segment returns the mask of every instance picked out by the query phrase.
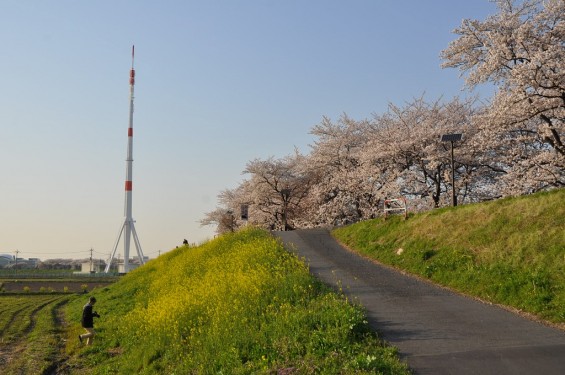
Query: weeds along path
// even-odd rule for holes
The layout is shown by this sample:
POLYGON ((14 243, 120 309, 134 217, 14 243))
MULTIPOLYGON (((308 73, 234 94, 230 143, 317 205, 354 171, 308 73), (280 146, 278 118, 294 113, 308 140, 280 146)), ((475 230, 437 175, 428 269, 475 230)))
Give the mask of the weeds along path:
POLYGON ((68 300, 69 296, 53 295, 0 295, 0 368, 2 368, 2 374, 10 375, 15 374, 47 374, 49 369, 53 367, 53 363, 58 362, 62 351, 62 335, 61 322, 59 316, 59 310, 68 300))
POLYGON ((324 282, 339 288, 354 301, 358 301, 366 310, 369 322, 384 340, 397 347, 401 355, 416 374, 479 374, 483 375, 554 374, 565 374, 565 333, 561 331, 524 318, 502 308, 465 297, 388 267, 380 265, 343 248, 324 228, 286 232, 275 232, 289 250, 304 258, 309 265, 311 273, 324 282))

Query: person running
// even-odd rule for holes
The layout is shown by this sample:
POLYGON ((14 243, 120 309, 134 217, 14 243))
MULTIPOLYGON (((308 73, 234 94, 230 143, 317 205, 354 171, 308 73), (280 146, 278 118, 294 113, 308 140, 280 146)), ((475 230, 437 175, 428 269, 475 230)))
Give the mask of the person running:
POLYGON ((93 307, 96 302, 96 297, 90 297, 88 302, 83 308, 81 323, 83 328, 88 332, 79 336, 79 339, 82 344, 83 339, 87 339, 86 344, 88 345, 92 345, 93 339, 96 334, 94 330, 93 317, 101 317, 97 312, 93 311, 93 307))

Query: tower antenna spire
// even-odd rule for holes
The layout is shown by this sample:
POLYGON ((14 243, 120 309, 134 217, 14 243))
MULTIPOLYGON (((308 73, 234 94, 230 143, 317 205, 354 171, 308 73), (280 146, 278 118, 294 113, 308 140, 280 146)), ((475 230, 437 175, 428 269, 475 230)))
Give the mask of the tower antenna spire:
POLYGON ((130 241, 132 237, 136 248, 140 264, 144 264, 144 258, 140 243, 135 228, 134 221, 132 215, 132 183, 133 161, 133 123, 134 101, 135 72, 134 67, 134 46, 132 46, 132 65, 130 71, 130 100, 129 115, 128 136, 126 166, 125 196, 124 217, 124 221, 120 228, 113 250, 108 263, 104 272, 108 273, 109 271, 122 235, 124 235, 124 258, 123 273, 129 272, 130 268, 129 259, 130 241))

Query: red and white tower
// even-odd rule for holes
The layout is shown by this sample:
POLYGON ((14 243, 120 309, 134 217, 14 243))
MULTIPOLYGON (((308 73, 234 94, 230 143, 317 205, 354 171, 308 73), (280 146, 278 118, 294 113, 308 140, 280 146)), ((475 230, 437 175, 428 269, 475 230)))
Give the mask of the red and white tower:
POLYGON ((125 219, 120 229, 111 256, 104 272, 108 273, 122 235, 124 235, 124 263, 123 272, 128 273, 130 268, 129 261, 129 251, 132 234, 140 263, 144 265, 144 258, 140 243, 136 232, 132 215, 132 172, 133 156, 132 152, 133 146, 133 123, 134 101, 135 69, 134 71, 134 46, 132 46, 132 64, 130 72, 130 109, 129 114, 128 137, 126 165, 125 198, 125 202, 124 213, 125 219))

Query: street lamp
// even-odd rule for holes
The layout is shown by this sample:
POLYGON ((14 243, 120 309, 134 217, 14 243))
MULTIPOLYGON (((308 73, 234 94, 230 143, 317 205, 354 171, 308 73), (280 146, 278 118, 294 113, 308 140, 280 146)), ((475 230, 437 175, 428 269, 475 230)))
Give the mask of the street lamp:
POLYGON ((291 189, 282 189, 280 192, 283 200, 283 204, 282 221, 283 231, 287 231, 287 214, 288 200, 291 193, 291 189))
POLYGON ((461 141, 462 137, 462 133, 457 133, 453 134, 446 134, 441 136, 441 142, 451 142, 451 158, 452 180, 452 205, 457 207, 457 198, 455 192, 455 178, 454 155, 454 142, 461 141))

